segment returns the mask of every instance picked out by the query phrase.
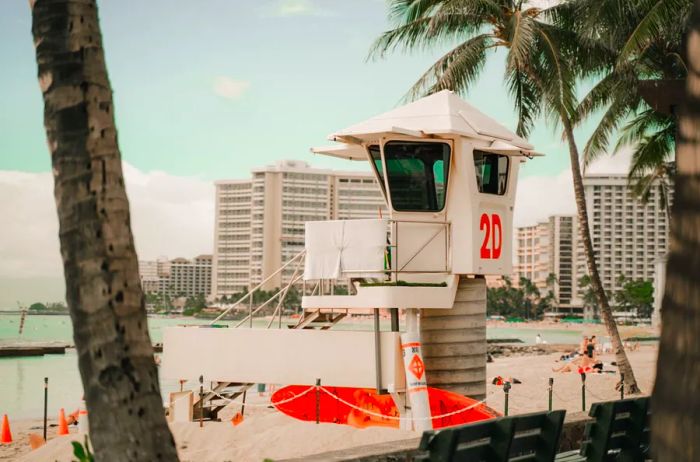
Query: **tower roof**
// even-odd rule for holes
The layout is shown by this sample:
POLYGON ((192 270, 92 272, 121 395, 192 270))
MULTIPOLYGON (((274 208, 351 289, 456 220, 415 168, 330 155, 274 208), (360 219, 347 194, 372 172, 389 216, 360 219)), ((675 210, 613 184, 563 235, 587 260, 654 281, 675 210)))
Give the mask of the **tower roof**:
POLYGON ((376 116, 336 132, 328 137, 332 140, 343 141, 354 138, 366 140, 383 133, 392 133, 418 136, 455 134, 467 137, 492 141, 501 140, 524 150, 532 150, 533 146, 523 139, 449 90, 443 90, 408 104, 376 116))

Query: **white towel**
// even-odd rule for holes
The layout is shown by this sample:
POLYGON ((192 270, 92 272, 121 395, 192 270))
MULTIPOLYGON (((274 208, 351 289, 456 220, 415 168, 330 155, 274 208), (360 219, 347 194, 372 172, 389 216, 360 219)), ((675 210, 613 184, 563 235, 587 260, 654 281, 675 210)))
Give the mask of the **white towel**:
POLYGON ((343 220, 307 222, 305 226, 305 245, 306 251, 304 275, 304 280, 327 279, 339 279, 343 277, 375 277, 384 270, 384 252, 386 247, 387 227, 387 220, 379 219, 369 219, 365 220, 343 220))

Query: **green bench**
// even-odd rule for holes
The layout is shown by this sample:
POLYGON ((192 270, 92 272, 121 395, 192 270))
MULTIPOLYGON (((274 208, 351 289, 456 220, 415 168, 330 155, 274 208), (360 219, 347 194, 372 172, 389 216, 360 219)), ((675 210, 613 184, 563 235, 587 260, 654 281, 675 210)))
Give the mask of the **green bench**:
POLYGON ((550 462, 554 460, 565 414, 564 410, 558 411, 534 413, 511 417, 499 418, 436 431, 424 432, 419 448, 424 453, 414 459, 423 461, 440 462, 464 461, 469 462, 550 462))
POLYGON ((591 406, 589 415, 595 420, 586 425, 583 442, 580 450, 559 454, 556 458, 556 462, 642 462, 652 457, 649 452, 650 436, 649 418, 650 414, 648 397, 643 397, 607 402, 596 403, 591 406))
POLYGON ((419 454, 413 460, 437 462, 633 462, 641 462, 650 459, 649 398, 645 397, 592 404, 589 414, 594 420, 586 425, 580 450, 556 454, 566 411, 543 412, 510 417, 505 417, 424 433, 419 446, 419 454))

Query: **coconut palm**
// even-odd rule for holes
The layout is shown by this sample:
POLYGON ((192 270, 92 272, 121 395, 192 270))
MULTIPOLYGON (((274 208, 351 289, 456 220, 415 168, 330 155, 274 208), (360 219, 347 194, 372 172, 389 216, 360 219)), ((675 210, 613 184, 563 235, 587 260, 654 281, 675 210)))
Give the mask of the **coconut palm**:
POLYGON ((568 145, 582 242, 593 287, 597 296, 605 323, 612 341, 620 371, 625 374, 628 392, 637 392, 638 388, 615 323, 598 272, 591 240, 578 149, 573 134, 572 118, 576 104, 575 81, 580 72, 593 66, 588 61, 605 52, 596 41, 579 41, 573 25, 576 18, 572 16, 574 8, 566 2, 540 9, 521 0, 391 0, 389 16, 394 28, 381 35, 372 48, 371 55, 380 56, 400 48, 408 51, 449 44, 454 46, 434 63, 418 80, 408 93, 409 98, 446 89, 463 92, 477 79, 491 50, 502 49, 506 51, 505 80, 518 116, 517 134, 526 136, 540 116, 546 116, 551 120, 561 123, 568 145))
POLYGON ((700 270, 700 154, 700 0, 696 0, 693 10, 688 33, 688 53, 689 73, 686 85, 685 107, 680 111, 679 140, 675 181, 675 195, 672 210, 671 244, 667 268, 666 284, 662 306, 662 326, 656 380, 652 398, 653 418, 651 423, 653 440, 651 446, 654 452, 654 460, 688 462, 700 460, 700 400, 697 390, 700 379, 698 360, 700 353, 700 338, 697 333, 700 322, 700 286, 697 279, 700 270))
POLYGON ((669 200, 668 189, 675 149, 676 119, 675 108, 680 101, 680 90, 687 71, 683 55, 682 33, 689 15, 691 0, 577 0, 569 4, 578 20, 573 24, 583 41, 597 41, 605 52, 593 55, 588 72, 600 79, 582 101, 578 109, 578 121, 582 120, 597 112, 604 113, 584 148, 584 159, 587 164, 600 155, 609 152, 612 137, 619 131, 619 138, 613 153, 629 147, 633 149, 629 178, 632 189, 644 202, 652 189, 657 186, 664 205, 668 210, 669 200))
POLYGON ((95 448, 95 460, 166 461, 177 460, 176 448, 165 418, 152 346, 148 332, 144 297, 139 280, 137 258, 130 226, 130 217, 115 126, 112 93, 107 73, 95 0, 34 0, 30 2, 32 12, 32 32, 36 49, 39 82, 44 102, 44 122, 54 175, 54 191, 60 227, 60 242, 66 285, 66 296, 72 321, 79 368, 89 415, 90 438, 95 448))

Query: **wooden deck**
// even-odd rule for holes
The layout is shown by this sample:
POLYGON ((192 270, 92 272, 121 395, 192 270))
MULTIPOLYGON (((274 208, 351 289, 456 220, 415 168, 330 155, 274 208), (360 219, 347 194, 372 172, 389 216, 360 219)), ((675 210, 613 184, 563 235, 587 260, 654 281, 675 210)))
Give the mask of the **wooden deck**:
POLYGON ((70 346, 63 344, 29 344, 25 345, 0 345, 0 357, 17 357, 40 356, 51 354, 65 354, 65 350, 70 346))

